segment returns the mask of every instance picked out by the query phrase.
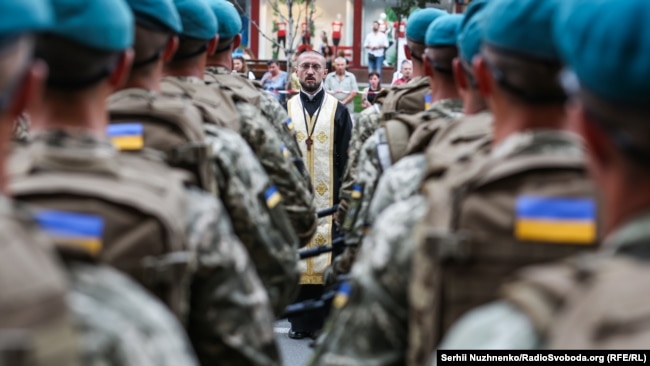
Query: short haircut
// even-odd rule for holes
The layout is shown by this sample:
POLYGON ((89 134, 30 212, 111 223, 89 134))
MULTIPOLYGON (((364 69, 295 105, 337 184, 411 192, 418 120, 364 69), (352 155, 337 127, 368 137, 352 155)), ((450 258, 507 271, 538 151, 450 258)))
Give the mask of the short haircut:
POLYGON ((279 66, 278 61, 274 59, 273 59, 271 61, 270 59, 267 63, 267 66, 269 66, 274 64, 279 66))
POLYGON ((172 67, 181 67, 185 65, 192 65, 196 63, 204 53, 206 53, 208 49, 209 40, 202 40, 190 37, 180 37, 178 48, 172 59, 168 64, 172 67))
POLYGON ((510 95, 523 102, 530 104, 552 104, 565 102, 565 94, 560 81, 559 74, 562 69, 562 64, 558 61, 536 59, 496 49, 485 45, 481 51, 481 55, 492 70, 493 75, 501 88, 510 95))
POLYGON ((321 65, 324 67, 326 67, 326 60, 324 56, 319 52, 312 50, 305 50, 299 57, 299 58, 304 56, 308 54, 313 54, 319 57, 321 61, 321 65))
POLYGON ((340 62, 344 62, 347 66, 347 59, 346 59, 343 57, 339 57, 335 58, 334 62, 336 63, 340 62))
POLYGON ((458 51, 457 47, 453 46, 448 46, 444 47, 427 47, 425 51, 429 59, 435 63, 435 69, 442 77, 448 81, 453 81, 453 61, 458 55, 458 51))
POLYGON ((409 60, 403 60, 401 64, 401 66, 406 65, 404 64, 408 64, 412 65, 412 62, 409 60))
POLYGON ((35 53, 36 57, 42 59, 49 65, 49 75, 46 88, 70 91, 78 91, 93 87, 97 85, 111 74, 115 67, 122 52, 107 51, 95 49, 54 34, 40 35, 37 39, 35 53))
POLYGON ((158 30, 153 30, 142 26, 136 25, 135 36, 133 48, 135 53, 133 65, 131 71, 131 76, 137 75, 142 76, 147 76, 151 74, 157 61, 162 57, 164 50, 172 34, 171 32, 165 32, 158 30))
MULTIPOLYGON (((12 98, 16 88, 21 81, 21 77, 27 64, 29 63, 34 44, 32 36, 21 36, 13 39, 8 43, 3 44, 3 46, 0 50, 0 98, 9 98, 3 102, 9 102, 12 98)), ((0 108, 7 107, 0 102, 0 108)))
POLYGON ((407 45, 409 48, 411 55, 412 59, 421 63, 422 61, 422 56, 425 50, 425 45, 420 43, 417 43, 407 39, 407 45))

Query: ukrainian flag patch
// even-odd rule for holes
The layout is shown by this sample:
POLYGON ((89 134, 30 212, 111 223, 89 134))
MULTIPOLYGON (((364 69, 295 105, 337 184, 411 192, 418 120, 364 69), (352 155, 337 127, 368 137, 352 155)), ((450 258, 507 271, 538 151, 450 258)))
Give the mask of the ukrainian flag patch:
POLYGON ((353 190, 351 194, 351 197, 354 199, 360 199, 362 196, 362 190, 363 192, 362 186, 357 184, 353 186, 353 190))
POLYGON ((290 153, 286 146, 287 145, 282 144, 281 149, 282 154, 284 158, 288 158, 290 157, 290 153))
POLYGON ((424 97, 424 102, 425 110, 427 110, 432 106, 433 102, 431 93, 427 93, 424 97))
POLYGON ((333 301, 333 304, 335 308, 339 309, 346 305, 351 291, 351 286, 346 282, 345 282, 340 285, 337 293, 333 301))
POLYGON ((102 238, 104 227, 104 221, 101 216, 53 210, 42 210, 37 213, 35 217, 36 221, 44 232, 53 239, 55 244, 73 246, 83 249, 94 256, 98 254, 102 247, 102 238))
POLYGON ((287 118, 287 121, 286 119, 285 124, 290 131, 294 129, 294 126, 293 122, 291 118, 287 118))
POLYGON ((127 123, 123 124, 114 124, 108 126, 108 134, 111 141, 116 148, 120 150, 141 150, 144 146, 144 139, 143 135, 144 129, 142 124, 138 123, 127 123))
POLYGON ((280 194, 275 186, 271 186, 266 190, 264 194, 266 203, 268 208, 272 209, 280 203, 282 198, 280 194))
POLYGON ((517 198, 516 209, 515 238, 522 240, 548 242, 563 244, 594 244, 597 236, 596 219, 596 205, 593 199, 526 196, 517 198))

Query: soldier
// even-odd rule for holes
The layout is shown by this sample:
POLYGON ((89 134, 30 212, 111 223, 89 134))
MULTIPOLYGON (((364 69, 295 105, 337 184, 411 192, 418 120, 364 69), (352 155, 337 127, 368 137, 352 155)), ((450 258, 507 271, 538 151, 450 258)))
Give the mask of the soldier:
MULTIPOLYGON (((182 334, 183 330, 169 319, 164 309, 154 302, 135 285, 103 267, 78 264, 83 261, 108 263, 125 271, 163 299, 187 326, 202 361, 206 358, 253 364, 265 357, 265 364, 273 364, 278 358, 272 331, 272 314, 262 286, 241 244, 234 236, 223 207, 206 193, 185 189, 180 173, 172 170, 159 161, 117 153, 105 137, 107 124, 106 98, 130 71, 131 51, 135 22, 128 5, 122 1, 57 0, 53 4, 58 20, 51 32, 39 39, 35 52, 49 63, 50 71, 43 108, 33 109, 34 141, 15 152, 12 159, 10 188, 13 194, 43 210, 39 215, 40 223, 71 262, 75 310, 81 314, 83 329, 95 329, 103 334, 83 338, 89 364, 105 363, 109 357, 130 365, 176 365, 195 364, 194 357, 182 334), (146 343, 152 347, 136 347, 146 343)), ((140 17, 152 12, 168 14, 172 4, 135 1, 131 3, 140 17)), ((116 141, 135 144, 143 137, 133 131, 116 141)), ((157 17, 148 16, 149 25, 157 17)))
MULTIPOLYGON (((264 92, 260 83, 256 83, 242 78, 231 78, 232 60, 232 52, 240 46, 242 26, 241 19, 236 9, 227 1, 211 1, 211 6, 219 22, 219 45, 216 51, 208 56, 204 79, 208 84, 215 83, 227 86, 237 91, 240 96, 245 97, 248 102, 256 106, 273 126, 285 145, 292 160, 302 173, 306 181, 310 183, 310 179, 302 161, 301 153, 296 140, 296 133, 293 125, 285 109, 272 94, 264 92)), ((301 241, 305 242, 310 239, 311 235, 306 238, 301 237, 301 241)), ((302 230, 297 230, 299 237, 302 230)))
MULTIPOLYGON (((211 169, 210 155, 207 151, 200 112, 188 100, 160 95, 160 81, 165 61, 171 58, 178 43, 177 33, 182 29, 181 19, 172 1, 162 1, 152 4, 147 0, 127 0, 135 15, 135 61, 125 86, 109 98, 109 107, 113 124, 108 131, 117 132, 125 127, 142 126, 143 147, 156 149, 166 153, 167 163, 184 168, 194 167, 190 171, 196 174, 195 185, 208 189, 213 180, 224 181, 223 177, 211 169)), ((202 363, 211 363, 216 359, 245 364, 254 364, 261 361, 268 362, 276 357, 272 340, 268 338, 268 319, 272 317, 266 300, 252 298, 260 289, 258 281, 250 282, 245 271, 239 276, 224 276, 221 281, 212 279, 209 274, 216 269, 228 269, 228 261, 236 259, 231 257, 241 252, 241 245, 228 228, 221 239, 226 243, 215 250, 226 267, 204 263, 205 268, 199 269, 199 273, 204 273, 192 288, 193 302, 197 307, 190 311, 189 333, 202 363), (210 350, 216 343, 215 336, 221 338, 226 345, 225 350, 216 352, 210 350), (233 314, 240 314, 237 329, 233 328, 233 314), (230 288, 230 291, 210 294, 216 288, 230 288), (247 306, 234 299, 250 298, 250 302, 247 306), (237 334, 243 341, 233 341, 230 337, 237 334), (220 252, 224 250, 229 251, 231 246, 236 246, 233 252, 220 252), (213 305, 215 309, 213 314, 207 313, 213 305)), ((112 135, 113 142, 131 152, 142 152, 132 146, 120 145, 120 136, 112 135)), ((192 194, 208 202, 215 200, 192 189, 192 194)), ((219 225, 227 228, 230 224, 222 210, 219 225)))
POLYGON ((428 201, 420 194, 389 207, 380 215, 353 268, 350 287, 342 291, 349 300, 336 316, 331 329, 345 329, 345 337, 338 331, 326 340, 318 359, 355 361, 363 356, 379 364, 424 364, 418 350, 429 347, 432 334, 444 326, 439 313, 451 318, 466 306, 488 301, 500 279, 521 265, 560 257, 576 251, 595 247, 596 229, 593 224, 577 235, 554 235, 557 231, 535 233, 514 231, 518 205, 526 205, 530 200, 547 204, 583 205, 595 215, 593 192, 585 174, 580 145, 572 135, 563 131, 562 91, 554 77, 561 68, 556 60, 552 67, 545 66, 555 55, 545 21, 557 4, 528 1, 511 4, 516 1, 498 1, 513 14, 491 13, 483 19, 499 19, 498 26, 505 26, 504 21, 515 18, 520 29, 536 29, 535 54, 530 43, 517 43, 506 37, 513 32, 501 32, 497 43, 510 53, 506 54, 512 68, 501 69, 510 79, 516 71, 518 85, 526 94, 507 94, 492 81, 481 77, 481 68, 475 70, 479 87, 491 107, 500 111, 495 116, 495 147, 490 150, 485 144, 440 168, 439 174, 431 177, 424 188, 428 201), (528 111, 516 121, 511 120, 512 109, 528 111), (531 77, 530 72, 543 64, 541 77, 531 77), (410 277, 417 281, 418 287, 408 285, 410 277), (362 329, 373 336, 356 335, 362 329), (535 14, 536 18, 530 19, 524 14, 535 14), (542 62, 530 57, 544 57, 542 62), (427 238, 419 245, 419 237, 427 238))
POLYGON ((421 151, 437 132, 449 124, 451 120, 461 115, 462 107, 454 81, 452 63, 458 52, 456 46, 459 26, 463 15, 442 15, 432 22, 426 33, 426 48, 423 56, 426 79, 430 82, 431 92, 431 106, 425 111, 415 115, 403 114, 396 114, 374 133, 363 145, 359 158, 358 180, 354 183, 356 196, 352 197, 344 225, 346 250, 338 260, 336 273, 348 273, 356 252, 365 232, 371 227, 368 218, 368 210, 378 182, 383 173, 408 152, 407 146, 411 144, 410 140, 418 140, 411 149, 410 153, 421 151))
POLYGON ((351 138, 349 153, 349 162, 344 174, 341 193, 341 202, 335 218, 340 225, 345 221, 349 203, 351 199, 355 182, 358 178, 359 160, 359 155, 363 144, 374 132, 379 126, 381 121, 391 117, 395 113, 413 114, 426 110, 425 99, 430 90, 429 80, 424 73, 424 66, 421 56, 424 50, 425 34, 430 23, 438 17, 447 13, 441 10, 429 8, 416 11, 410 15, 406 31, 407 39, 407 49, 413 63, 413 77, 408 84, 393 87, 389 90, 377 96, 376 104, 362 111, 355 122, 351 138))
POLYGON ((297 249, 298 241, 282 205, 282 196, 267 174, 251 149, 255 145, 257 154, 268 153, 266 161, 278 169, 274 171, 278 178, 278 171, 287 171, 287 176, 279 177, 278 181, 297 183, 289 162, 282 154, 281 145, 272 128, 264 129, 259 112, 252 105, 239 101, 226 94, 227 90, 206 85, 203 80, 206 56, 218 45, 218 23, 208 3, 203 0, 176 0, 175 3, 183 24, 178 50, 170 62, 166 63, 164 71, 166 75, 161 84, 164 95, 177 98, 184 98, 193 104, 201 111, 204 129, 211 151, 214 170, 221 173, 217 176, 218 191, 226 209, 231 217, 235 232, 247 249, 268 293, 275 315, 279 316, 295 296, 299 278, 297 249), (240 131, 249 140, 249 144, 239 135, 240 131))
MULTIPOLYGON (((137 285, 111 268, 85 260, 80 255, 83 250, 73 251, 73 247, 98 244, 92 237, 97 228, 95 223, 53 211, 37 211, 35 217, 37 223, 48 233, 55 231, 64 240, 58 242, 57 248, 65 261, 70 289, 68 299, 80 338, 80 353, 82 364, 143 365, 195 365, 195 360, 181 327, 162 305, 137 285), (146 342, 150 347, 133 347, 146 342)), ((3 202, 3 235, 11 235, 5 242, 23 244, 4 248, 1 266, 3 274, 9 274, 12 269, 22 268, 23 273, 14 275, 9 283, 20 287, 10 291, 6 289, 1 293, 11 297, 3 300, 3 314, 7 317, 2 324, 14 329, 10 334, 3 334, 3 344, 10 352, 1 359, 10 365, 67 365, 76 364, 71 355, 70 330, 65 321, 64 302, 61 297, 62 279, 43 254, 33 248, 28 256, 11 258, 30 249, 29 238, 37 237, 37 245, 44 240, 34 234, 37 230, 34 224, 25 224, 28 214, 20 213, 22 229, 6 215, 15 209, 10 202, 3 202), (26 301, 25 296, 39 302, 38 306, 26 301), (29 269, 37 271, 38 277, 34 278, 29 269), (35 360, 30 360, 31 352, 35 352, 35 360)), ((73 33, 75 41, 70 41, 65 46, 78 47, 91 42, 103 51, 94 52, 112 55, 111 61, 121 64, 129 58, 120 52, 128 47, 130 40, 129 28, 130 12, 124 3, 117 1, 110 4, 96 1, 72 2, 21 1, 3 1, 0 7, 2 34, 6 29, 11 30, 11 37, 3 38, 2 45, 12 51, 11 58, 3 60, 2 70, 25 81, 14 82, 11 93, 18 93, 19 98, 15 100, 6 94, 7 105, 14 116, 20 112, 31 95, 37 88, 37 78, 45 79, 44 65, 37 63, 24 68, 32 54, 33 39, 19 36, 26 30, 45 25, 46 11, 51 5, 53 22, 46 28, 52 39, 73 33), (108 36, 90 38, 108 28, 116 30, 108 36)), ((87 100, 74 99, 78 104, 64 98, 61 104, 43 104, 44 109, 55 110, 61 124, 73 122, 63 110, 74 104, 80 111, 85 103, 86 112, 95 110, 87 100)), ((46 116, 37 110, 41 108, 41 102, 30 105, 37 121, 46 116)), ((51 69, 56 77, 64 65, 56 63, 51 69)), ((46 90, 49 99, 54 92, 49 86, 46 90)), ((8 137, 8 123, 3 123, 6 129, 2 135, 8 137)), ((36 55, 40 54, 40 38, 37 42, 36 55)), ((9 188, 15 195, 14 182, 10 182, 9 188)), ((84 75, 88 68, 81 68, 80 75, 84 75)), ((105 97, 95 93, 96 101, 105 97)), ((26 169, 39 169, 36 165, 26 169)), ((48 180, 46 184, 57 184, 48 180)))
POLYGON ((292 134, 289 134, 285 124, 288 118, 285 111, 275 97, 265 100, 270 95, 257 88, 251 88, 254 84, 243 78, 237 77, 230 72, 232 61, 232 54, 241 41, 241 18, 232 3, 222 0, 209 0, 210 5, 218 20, 219 26, 219 41, 216 51, 208 57, 208 67, 205 71, 205 79, 208 84, 213 84, 217 88, 222 87, 231 90, 238 96, 259 108, 264 118, 259 123, 257 128, 247 134, 258 136, 246 139, 256 153, 270 177, 275 183, 283 197, 283 206, 302 245, 306 244, 313 235, 316 229, 316 215, 311 192, 311 182, 301 158, 301 153, 292 134), (282 144, 282 154, 289 161, 293 160, 296 168, 284 172, 268 151, 264 151, 259 141, 262 134, 260 128, 264 133, 280 137, 282 144), (297 170, 304 179, 302 182, 297 179, 292 182, 289 178, 297 170), (297 165, 294 159, 301 160, 297 165))
MULTIPOLYGON (((454 79, 456 83, 456 87, 463 101, 463 112, 464 116, 440 127, 426 147, 426 152, 416 152, 421 149, 407 148, 408 155, 401 159, 384 173, 378 183, 376 190, 369 207, 366 222, 368 226, 372 226, 378 216, 384 209, 397 202, 417 194, 426 174, 436 174, 436 164, 444 164, 444 161, 455 161, 460 155, 476 149, 475 144, 484 144, 486 139, 491 139, 492 116, 487 109, 485 101, 479 92, 471 66, 472 59, 479 51, 482 35, 479 21, 483 20, 476 16, 485 5, 487 0, 474 0, 468 8, 459 29, 458 43, 459 55, 453 62, 454 79), (432 167, 431 172, 427 171, 427 165, 432 167)), ((427 132, 433 132, 437 130, 427 128, 427 132)), ((416 145, 426 145, 422 142, 416 145)))
POLYGON ((647 292, 649 220, 650 198, 647 190, 650 174, 648 170, 648 103, 650 75, 646 66, 650 57, 644 45, 650 34, 650 5, 642 0, 618 1, 608 0, 597 3, 577 2, 567 3, 554 22, 554 34, 562 57, 570 71, 563 76, 572 100, 569 106, 572 123, 586 142, 592 175, 599 188, 603 204, 602 226, 605 237, 603 248, 598 254, 575 257, 557 264, 523 270, 518 281, 505 287, 505 299, 477 309, 463 317, 450 331, 440 347, 447 348, 478 348, 631 349, 647 347, 650 332, 642 314, 648 314, 647 292), (627 20, 624 28, 614 24, 622 19, 627 20), (607 46, 605 59, 594 56, 603 54, 607 46))
POLYGON ((42 62, 32 60, 33 44, 33 33, 47 29, 52 23, 52 9, 47 1, 33 0, 8 0, 0 3, 0 148, 3 153, 0 157, 0 240, 1 244, 0 273, 0 364, 22 366, 33 365, 40 366, 51 365, 56 366, 79 365, 78 353, 70 310, 66 301, 66 280, 60 264, 56 259, 50 244, 38 231, 30 212, 8 198, 5 174, 5 152, 8 148, 13 122, 29 104, 39 97, 38 91, 46 75, 46 68, 42 62))
POLYGON ((431 177, 422 187, 428 201, 426 217, 416 232, 417 246, 414 251, 409 292, 409 364, 424 365, 451 324, 465 312, 495 298, 500 282, 519 268, 529 264, 554 260, 581 251, 595 249, 598 240, 596 199, 591 181, 586 174, 586 162, 580 140, 567 130, 564 104, 566 97, 558 78, 562 66, 552 34, 551 23, 561 1, 502 0, 489 2, 483 11, 484 27, 483 46, 474 63, 474 71, 479 88, 494 115, 492 142, 465 157, 439 166, 438 179, 431 177), (524 33, 512 32, 516 28, 524 33))

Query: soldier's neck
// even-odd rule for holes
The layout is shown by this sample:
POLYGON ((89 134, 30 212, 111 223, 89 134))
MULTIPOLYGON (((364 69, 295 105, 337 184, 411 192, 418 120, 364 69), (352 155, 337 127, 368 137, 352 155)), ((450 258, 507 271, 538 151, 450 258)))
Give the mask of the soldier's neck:
POLYGON ((460 96, 456 87, 454 84, 442 82, 438 82, 434 84, 434 82, 430 82, 432 88, 431 95, 434 102, 436 101, 450 99, 460 99, 460 96))
POLYGON ((145 73, 140 74, 136 68, 136 70, 132 70, 129 78, 123 86, 117 90, 131 89, 133 88, 142 89, 154 92, 160 92, 160 81, 163 76, 163 65, 161 60, 160 64, 156 65, 155 69, 145 73))
POLYGON ((172 62, 165 65, 164 74, 165 76, 186 77, 196 77, 203 80, 207 61, 207 54, 205 53, 199 57, 195 60, 186 62, 172 62))
POLYGON ((472 115, 477 114, 484 111, 488 109, 485 100, 481 96, 477 90, 466 91, 467 94, 463 96, 463 113, 467 115, 472 115))
POLYGON ((207 66, 214 67, 224 67, 230 72, 232 68, 232 58, 230 54, 224 53, 217 53, 208 57, 207 62, 207 66))
POLYGON ((542 105, 533 107, 515 103, 511 103, 505 108, 500 108, 493 105, 492 110, 494 117, 494 135, 493 146, 497 145, 506 138, 511 135, 517 133, 523 133, 532 130, 536 130, 543 129, 547 130, 552 129, 562 130, 567 123, 567 117, 563 105, 542 105))
POLYGON ((94 132, 99 136, 105 136, 108 121, 106 101, 110 93, 106 90, 92 90, 73 94, 69 93, 47 93, 38 117, 33 119, 35 130, 44 129, 72 129, 77 130, 82 129, 90 132, 94 132))

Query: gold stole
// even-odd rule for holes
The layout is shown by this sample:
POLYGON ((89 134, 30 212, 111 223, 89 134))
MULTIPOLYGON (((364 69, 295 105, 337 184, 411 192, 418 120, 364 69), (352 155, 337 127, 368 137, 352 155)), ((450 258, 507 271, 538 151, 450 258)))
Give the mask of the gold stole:
MULTIPOLYGON (((333 161, 334 153, 334 119, 338 100, 326 92, 319 112, 317 110, 311 118, 305 111, 299 94, 290 99, 288 103, 288 113, 296 129, 296 136, 315 191, 314 202, 318 211, 332 206, 334 201, 334 165, 333 161), (307 150, 307 140, 311 136, 311 148, 307 150)), ((331 262, 331 252, 299 262, 301 273, 300 284, 322 284, 324 272, 331 262)), ((318 219, 318 225, 316 233, 306 248, 312 248, 319 246, 331 245, 332 223, 332 216, 318 219)))

